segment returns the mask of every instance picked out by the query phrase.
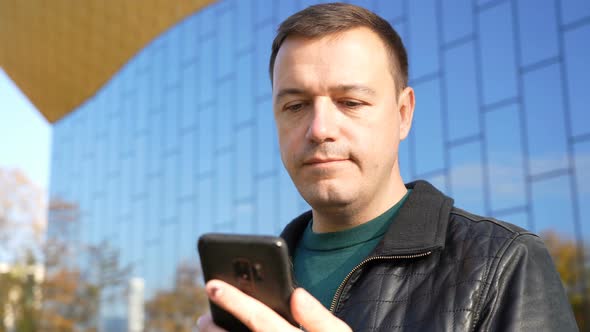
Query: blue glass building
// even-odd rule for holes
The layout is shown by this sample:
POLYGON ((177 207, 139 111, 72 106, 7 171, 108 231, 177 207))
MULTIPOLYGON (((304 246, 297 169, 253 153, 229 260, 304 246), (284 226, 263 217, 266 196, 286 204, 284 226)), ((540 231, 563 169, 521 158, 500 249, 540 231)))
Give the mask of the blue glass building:
MULTIPOLYGON (((280 161, 271 104, 271 89, 267 70, 271 43, 277 26, 285 17, 317 1, 266 1, 222 0, 178 23, 137 53, 98 93, 53 127, 51 195, 78 204, 81 214, 77 242, 96 245, 104 240, 120 250, 124 262, 133 264, 133 275, 144 280, 146 301, 158 290, 171 287, 177 265, 184 261, 198 265, 194 242, 202 232, 227 232, 278 234, 285 224, 308 207, 296 191, 280 161)), ((405 41, 410 61, 410 85, 415 88, 417 104, 411 136, 400 147, 401 170, 405 180, 426 179, 456 199, 456 206, 518 224, 536 232, 554 230, 572 238, 580 245, 590 243, 590 74, 590 2, 581 0, 524 0, 386 1, 349 1, 367 7, 390 21, 405 41)), ((125 317, 123 304, 102 310, 106 317, 125 317)))

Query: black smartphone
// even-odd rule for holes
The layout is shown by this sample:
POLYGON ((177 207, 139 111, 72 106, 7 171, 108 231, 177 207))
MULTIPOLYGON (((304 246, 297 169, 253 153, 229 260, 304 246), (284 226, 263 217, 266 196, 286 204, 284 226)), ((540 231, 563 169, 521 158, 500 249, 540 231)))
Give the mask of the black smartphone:
MULTIPOLYGON (((290 298, 294 288, 294 283, 292 275, 292 266, 288 254, 288 249, 283 239, 279 237, 267 236, 208 233, 201 236, 198 241, 198 249, 204 278, 206 282, 212 279, 219 279, 230 284, 267 305, 295 326, 298 326, 292 316, 290 309, 290 298)), ((210 306, 213 319, 217 325, 229 331, 249 331, 247 327, 230 314, 210 301, 210 306)))

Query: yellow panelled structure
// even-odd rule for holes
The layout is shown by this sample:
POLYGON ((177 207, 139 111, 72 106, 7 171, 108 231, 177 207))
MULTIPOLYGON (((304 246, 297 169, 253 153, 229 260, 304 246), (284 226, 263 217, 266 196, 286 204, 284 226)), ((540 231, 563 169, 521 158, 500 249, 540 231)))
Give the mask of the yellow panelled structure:
POLYGON ((162 0, 0 0, 0 65, 50 123, 54 123, 72 111, 95 93, 130 59, 148 43, 157 36, 182 19, 214 1, 210 0, 182 0, 178 1, 162 0))

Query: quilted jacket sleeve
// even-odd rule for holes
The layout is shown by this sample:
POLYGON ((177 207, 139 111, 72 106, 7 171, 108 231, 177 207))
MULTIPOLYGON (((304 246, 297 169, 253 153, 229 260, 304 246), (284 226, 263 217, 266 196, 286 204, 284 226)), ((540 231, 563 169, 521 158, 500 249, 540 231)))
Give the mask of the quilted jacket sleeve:
POLYGON ((573 313, 562 284, 553 262, 540 238, 531 234, 520 234, 512 241, 500 256, 498 265, 490 271, 489 282, 489 288, 481 303, 479 316, 474 331, 579 331, 573 313))

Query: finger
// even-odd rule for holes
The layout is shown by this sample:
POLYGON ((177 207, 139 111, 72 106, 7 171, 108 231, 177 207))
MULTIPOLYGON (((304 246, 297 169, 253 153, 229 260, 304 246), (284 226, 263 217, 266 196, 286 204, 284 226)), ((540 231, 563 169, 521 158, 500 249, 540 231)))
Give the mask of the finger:
POLYGON ((227 332, 227 331, 214 324, 212 317, 210 313, 209 313, 200 317, 197 322, 197 327, 199 332, 227 332))
POLYGON ((291 302, 292 313, 296 321, 303 326, 304 329, 309 332, 332 331, 352 331, 348 325, 335 316, 310 294, 302 288, 298 288, 292 293, 291 302))
POLYGON ((274 311, 259 301, 245 294, 238 289, 220 280, 211 280, 206 285, 206 290, 209 298, 219 306, 227 311, 247 326, 251 331, 287 331, 295 328, 290 324, 282 317, 274 311))

